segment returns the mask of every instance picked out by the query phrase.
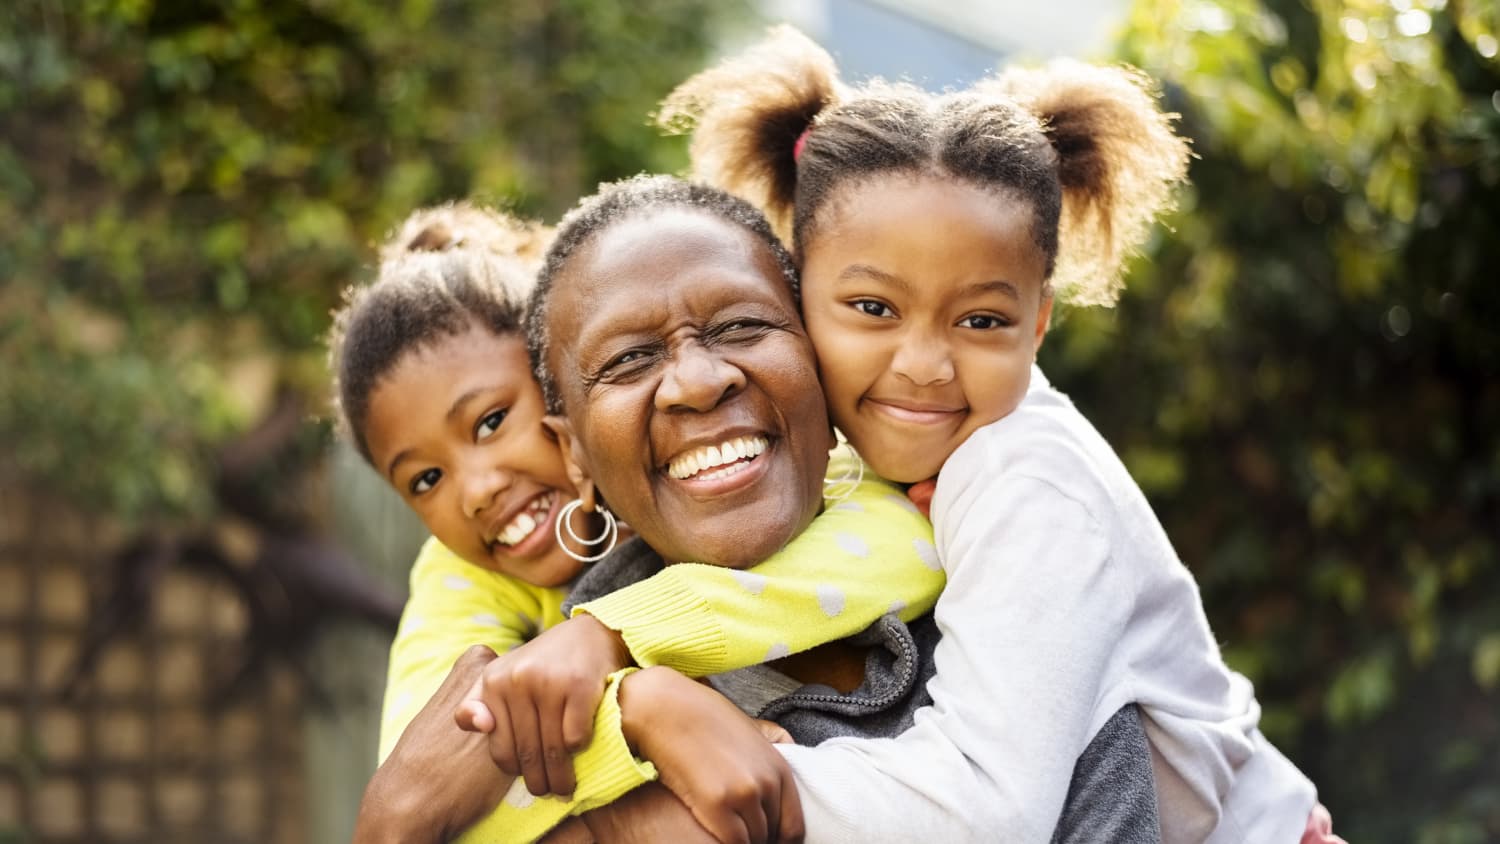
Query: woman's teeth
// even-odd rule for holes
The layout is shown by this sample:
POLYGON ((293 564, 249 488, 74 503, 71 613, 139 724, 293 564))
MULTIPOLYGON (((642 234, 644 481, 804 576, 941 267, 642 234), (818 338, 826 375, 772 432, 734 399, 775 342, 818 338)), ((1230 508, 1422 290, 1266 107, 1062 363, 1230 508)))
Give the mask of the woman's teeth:
POLYGON ((501 530, 496 539, 498 543, 509 546, 514 546, 527 539, 544 520, 555 502, 557 491, 551 491, 537 496, 501 530))
POLYGON ((671 460, 668 466, 668 474, 675 479, 685 479, 696 476, 702 479, 713 479, 727 476, 742 470, 746 464, 739 461, 752 459, 765 451, 769 442, 762 436, 756 435, 735 438, 724 442, 717 446, 700 447, 684 453, 671 460), (717 471, 708 471, 723 466, 717 471))

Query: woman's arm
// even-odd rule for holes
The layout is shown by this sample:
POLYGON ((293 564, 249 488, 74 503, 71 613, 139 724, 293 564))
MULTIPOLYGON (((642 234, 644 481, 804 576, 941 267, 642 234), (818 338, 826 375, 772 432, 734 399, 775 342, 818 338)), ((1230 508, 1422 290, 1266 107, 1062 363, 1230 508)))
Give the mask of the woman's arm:
MULTIPOLYGON (((471 774, 476 768, 496 777, 503 776, 490 757, 486 737, 461 731, 453 724, 453 710, 481 675, 478 668, 469 675, 469 684, 443 706, 435 709, 456 658, 477 643, 501 655, 535 635, 538 629, 561 621, 561 591, 536 587, 470 565, 432 539, 423 548, 412 570, 410 595, 391 653, 381 734, 380 758, 384 763, 378 778, 405 785, 409 794, 436 794, 437 803, 422 803, 425 809, 450 807, 442 792, 452 787, 459 794, 476 780, 471 774), (416 722, 420 710, 422 719, 436 718, 440 723, 423 726, 427 735, 442 735, 445 729, 474 743, 449 748, 456 755, 442 777, 407 760, 391 758, 398 741, 416 722)), ((533 840, 575 810, 602 805, 655 776, 652 767, 635 761, 624 741, 615 694, 619 678, 608 678, 601 686, 603 701, 589 725, 599 738, 587 744, 575 760, 580 773, 587 773, 587 782, 570 801, 531 798, 523 784, 506 780, 505 799, 476 826, 460 840, 496 842, 533 840)))
POLYGON ((448 713, 495 653, 484 646, 475 646, 461 655, 435 693, 413 719, 368 784, 356 820, 354 844, 435 844, 449 840, 493 808, 511 785, 510 778, 491 765, 481 737, 458 730, 448 713))
POLYGON ((482 570, 462 560, 435 539, 429 539, 421 549, 410 573, 410 594, 396 635, 391 645, 381 725, 379 760, 385 760, 406 727, 444 681, 458 656, 472 645, 481 644, 502 655, 536 635, 543 628, 560 622, 560 591, 538 588, 499 574, 482 570))

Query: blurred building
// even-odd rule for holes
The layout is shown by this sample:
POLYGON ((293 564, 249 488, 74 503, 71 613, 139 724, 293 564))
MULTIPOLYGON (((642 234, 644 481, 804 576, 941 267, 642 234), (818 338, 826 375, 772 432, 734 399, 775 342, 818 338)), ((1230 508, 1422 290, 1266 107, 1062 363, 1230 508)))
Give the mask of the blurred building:
POLYGON ((761 5, 767 20, 787 20, 833 52, 846 79, 857 80, 875 76, 904 79, 931 89, 968 84, 1006 60, 1065 55, 1087 57, 1107 51, 1111 36, 1125 18, 1128 0, 1066 0, 1044 3, 992 0, 958 3, 930 0, 766 0, 761 5))

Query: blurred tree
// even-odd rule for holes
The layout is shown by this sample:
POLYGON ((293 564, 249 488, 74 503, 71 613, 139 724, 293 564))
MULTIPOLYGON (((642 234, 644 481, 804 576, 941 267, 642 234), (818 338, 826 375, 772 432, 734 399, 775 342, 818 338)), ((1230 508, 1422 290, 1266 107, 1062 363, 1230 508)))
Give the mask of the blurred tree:
POLYGON ((1068 312, 1043 351, 1044 363, 1123 453, 1197 578, 1228 660, 1255 681, 1265 707, 1265 731, 1315 778, 1343 836, 1358 842, 1480 842, 1500 840, 1500 455, 1500 64, 1500 8, 1491 2, 1428 0, 1136 0, 1120 55, 1162 80, 1198 155, 1183 208, 1135 271, 1118 310, 1068 312))
MULTIPOLYGON (((69 496, 82 508, 140 522, 201 521, 215 513, 215 448, 270 415, 278 392, 289 388, 317 407, 327 387, 320 339, 340 287, 359 276, 372 242, 415 206, 457 196, 501 199, 525 212, 555 214, 603 178, 682 166, 683 149, 649 129, 646 114, 671 86, 704 63, 709 36, 739 7, 707 0, 531 0, 374 3, 367 0, 85 0, 77 3, 19 0, 0 12, 0 361, 0 477, 25 479, 69 496)), ((262 478, 271 495, 285 494, 284 473, 262 478)), ((316 439, 303 458, 318 463, 316 439)))

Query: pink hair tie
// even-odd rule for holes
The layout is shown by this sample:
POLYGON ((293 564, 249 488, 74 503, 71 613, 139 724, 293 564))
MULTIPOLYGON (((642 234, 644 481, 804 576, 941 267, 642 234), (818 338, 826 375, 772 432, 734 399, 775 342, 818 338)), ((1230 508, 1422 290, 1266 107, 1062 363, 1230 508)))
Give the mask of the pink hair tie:
POLYGON ((810 124, 806 129, 803 130, 796 140, 793 147, 792 154, 794 161, 797 161, 803 153, 811 128, 810 124))

